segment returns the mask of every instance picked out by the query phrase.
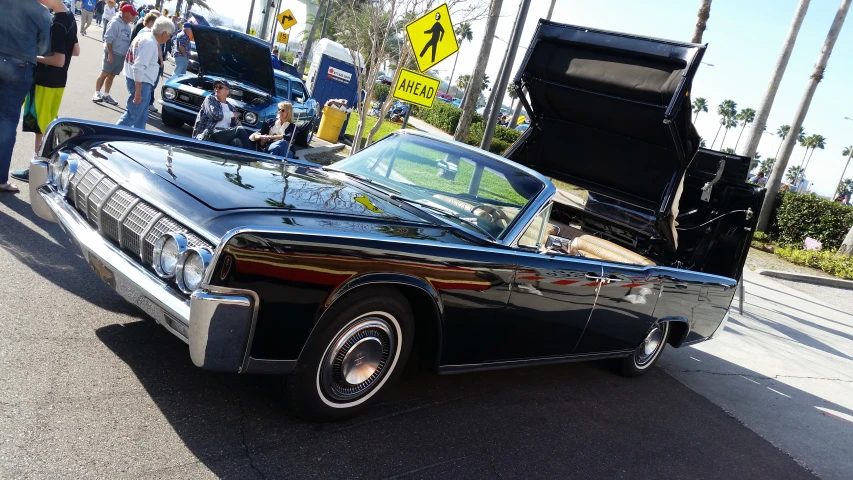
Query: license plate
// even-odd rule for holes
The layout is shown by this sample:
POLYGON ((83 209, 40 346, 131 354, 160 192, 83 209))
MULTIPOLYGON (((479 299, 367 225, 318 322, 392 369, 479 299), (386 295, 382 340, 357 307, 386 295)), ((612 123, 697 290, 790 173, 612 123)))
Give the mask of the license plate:
POLYGON ((187 95, 179 95, 179 99, 185 101, 189 101, 189 96, 187 95))
POLYGON ((88 254, 90 267, 100 276, 100 278, 114 289, 116 288, 116 281, 114 273, 107 267, 104 264, 99 258, 94 255, 88 254))

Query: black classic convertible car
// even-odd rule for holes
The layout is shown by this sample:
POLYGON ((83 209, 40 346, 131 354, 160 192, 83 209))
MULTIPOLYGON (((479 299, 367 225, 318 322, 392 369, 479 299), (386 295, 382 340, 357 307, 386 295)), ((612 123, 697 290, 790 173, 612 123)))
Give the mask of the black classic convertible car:
POLYGON ((644 38, 541 21, 515 83, 533 123, 503 158, 457 142, 410 131, 397 131, 344 161, 324 167, 301 161, 278 162, 268 155, 161 134, 69 119, 58 119, 46 134, 40 158, 31 165, 32 207, 40 217, 58 222, 80 248, 84 258, 105 282, 187 344, 192 362, 199 367, 223 372, 277 374, 288 405, 305 418, 332 421, 363 411, 395 380, 413 349, 441 373, 596 359, 612 359, 623 375, 640 375, 654 364, 666 344, 677 347, 707 340, 722 331, 743 266, 764 191, 745 182, 749 160, 701 149, 690 119, 690 83, 703 54, 704 46, 644 38))

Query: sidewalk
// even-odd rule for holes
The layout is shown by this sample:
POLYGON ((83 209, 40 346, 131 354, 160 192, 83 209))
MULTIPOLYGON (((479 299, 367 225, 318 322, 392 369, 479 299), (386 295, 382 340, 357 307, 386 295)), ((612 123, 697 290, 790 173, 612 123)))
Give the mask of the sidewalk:
POLYGON ((772 279, 747 270, 745 274, 744 315, 732 309, 729 323, 719 338, 691 347, 665 350, 659 365, 675 378, 721 407, 763 437, 825 479, 847 479, 853 469, 853 315, 772 279))
POLYGON ((410 115, 408 122, 410 126, 418 130, 440 137, 452 140, 453 136, 436 127, 433 126, 422 120, 416 118, 410 115))

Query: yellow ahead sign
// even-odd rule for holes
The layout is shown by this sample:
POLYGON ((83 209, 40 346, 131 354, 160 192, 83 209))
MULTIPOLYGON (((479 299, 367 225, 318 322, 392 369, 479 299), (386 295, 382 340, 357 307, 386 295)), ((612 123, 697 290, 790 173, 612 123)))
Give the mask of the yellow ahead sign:
POLYGON ((281 24, 282 28, 286 30, 292 27, 298 23, 290 9, 288 9, 278 15, 277 20, 281 24))
POLYGON ((459 50, 447 4, 444 4, 406 25, 406 29, 419 70, 424 72, 459 50))
POLYGON ((428 108, 432 107, 441 81, 408 69, 401 69, 401 71, 392 93, 393 97, 402 101, 407 102, 428 108))
POLYGON ((289 34, 285 32, 278 32, 277 37, 277 42, 287 44, 289 40, 289 34))

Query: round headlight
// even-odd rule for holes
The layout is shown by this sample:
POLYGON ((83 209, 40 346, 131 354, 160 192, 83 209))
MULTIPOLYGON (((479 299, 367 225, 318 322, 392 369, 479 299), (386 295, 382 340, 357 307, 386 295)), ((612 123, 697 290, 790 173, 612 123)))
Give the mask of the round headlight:
POLYGON ((62 164, 68 156, 68 152, 62 152, 54 155, 50 160, 48 164, 48 169, 46 181, 47 184, 58 185, 59 175, 62 165, 62 164))
POLYGON ((163 95, 162 93, 163 98, 167 99, 168 100, 173 100, 177 95, 177 93, 175 89, 171 87, 165 87, 163 90, 163 95))
POLYGON ((58 185, 59 193, 63 195, 67 194, 71 181, 76 173, 77 169, 77 162, 75 158, 70 155, 63 160, 61 168, 59 172, 57 181, 58 185))
POLYGON ((258 117, 256 113, 252 112, 246 112, 244 116, 244 119, 246 123, 251 125, 257 123, 258 119, 258 117))
POLYGON ((207 249, 193 249, 185 250, 178 261, 177 267, 176 278, 178 286, 184 293, 191 293, 200 286, 204 278, 205 273, 209 265, 212 255, 207 249))
POLYGON ((187 249, 187 241, 185 235, 178 233, 169 233, 160 237, 154 245, 152 266, 157 274, 164 278, 170 278, 174 276, 176 272, 178 261, 181 255, 187 249))

